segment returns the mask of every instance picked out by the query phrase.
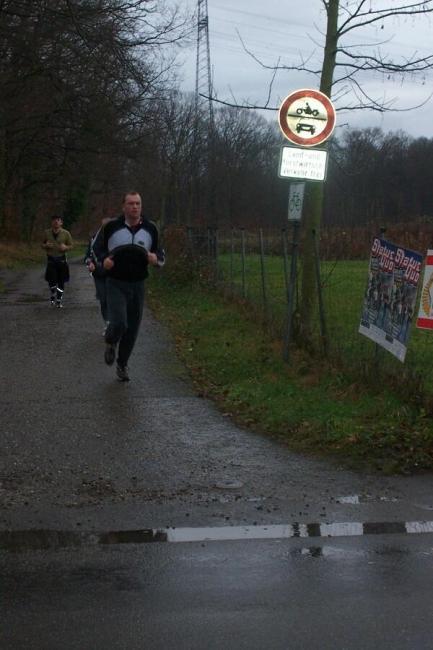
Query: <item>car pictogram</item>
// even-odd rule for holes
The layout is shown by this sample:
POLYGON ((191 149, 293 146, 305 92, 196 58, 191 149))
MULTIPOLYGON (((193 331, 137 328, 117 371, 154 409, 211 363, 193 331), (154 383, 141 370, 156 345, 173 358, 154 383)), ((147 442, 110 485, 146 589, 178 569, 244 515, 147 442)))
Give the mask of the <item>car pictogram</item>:
POLYGON ((310 132, 313 136, 316 130, 314 125, 303 123, 298 123, 296 126, 296 132, 299 133, 302 131, 310 132))

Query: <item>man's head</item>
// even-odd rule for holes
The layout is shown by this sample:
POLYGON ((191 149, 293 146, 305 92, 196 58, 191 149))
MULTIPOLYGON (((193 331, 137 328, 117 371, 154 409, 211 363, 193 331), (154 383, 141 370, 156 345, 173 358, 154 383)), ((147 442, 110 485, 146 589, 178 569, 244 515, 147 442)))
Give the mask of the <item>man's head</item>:
POLYGON ((51 218, 51 222, 52 228, 54 231, 58 230, 62 227, 63 223, 63 220, 61 216, 57 215, 53 215, 51 218))
POLYGON ((126 192, 123 198, 123 213, 126 219, 130 221, 139 221, 141 214, 142 203, 140 193, 134 191, 126 192))

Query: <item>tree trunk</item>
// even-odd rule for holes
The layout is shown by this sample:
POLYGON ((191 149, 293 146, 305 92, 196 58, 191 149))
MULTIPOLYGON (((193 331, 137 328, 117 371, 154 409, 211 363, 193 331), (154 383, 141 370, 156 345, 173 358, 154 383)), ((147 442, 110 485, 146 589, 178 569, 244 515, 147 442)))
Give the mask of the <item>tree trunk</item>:
POLYGON ((1 128, 0 135, 0 236, 4 236, 6 229, 5 197, 6 191, 6 147, 4 130, 1 128))
MULTIPOLYGON (((310 182, 307 186, 306 207, 304 217, 301 264, 302 270, 302 289, 300 309, 301 321, 300 325, 301 333, 301 338, 307 346, 311 344, 314 311, 317 304, 317 292, 314 262, 314 246, 313 231, 315 231, 315 237, 319 237, 322 218, 324 192, 322 183, 310 182)), ((321 79, 320 89, 326 96, 331 97, 332 83, 336 60, 338 35, 338 18, 339 0, 329 0, 327 11, 327 30, 321 79)), ((323 150, 327 145, 319 147, 323 150)))

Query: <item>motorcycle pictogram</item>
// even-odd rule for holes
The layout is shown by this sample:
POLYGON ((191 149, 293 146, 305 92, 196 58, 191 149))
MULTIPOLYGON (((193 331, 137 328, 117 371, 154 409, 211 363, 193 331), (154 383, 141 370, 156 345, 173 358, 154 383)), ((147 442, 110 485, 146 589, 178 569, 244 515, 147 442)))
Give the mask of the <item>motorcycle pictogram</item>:
POLYGON ((311 108, 308 102, 306 102, 304 108, 298 108, 295 112, 299 115, 310 115, 314 117, 316 117, 319 115, 319 111, 316 109, 311 109, 311 108))

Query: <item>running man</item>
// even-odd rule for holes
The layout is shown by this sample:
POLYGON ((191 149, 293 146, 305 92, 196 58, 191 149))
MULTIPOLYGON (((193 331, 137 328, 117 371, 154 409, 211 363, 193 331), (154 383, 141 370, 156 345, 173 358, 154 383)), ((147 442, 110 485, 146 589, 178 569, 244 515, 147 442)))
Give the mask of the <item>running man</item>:
POLYGON ((109 323, 105 336, 106 347, 104 357, 106 363, 111 366, 117 358, 116 374, 120 382, 129 381, 128 361, 133 350, 141 322, 144 303, 144 281, 148 274, 148 265, 159 267, 163 266, 165 259, 164 251, 158 248, 158 231, 154 223, 142 216, 142 202, 140 194, 134 190, 124 194, 122 208, 123 214, 105 225, 94 242, 93 249, 98 259, 103 260, 103 267, 107 273, 106 282, 106 291, 109 323))
POLYGON ((69 268, 67 262, 66 252, 72 249, 73 245, 73 241, 70 232, 62 228, 63 221, 61 216, 55 215, 51 218, 51 228, 45 230, 42 246, 45 250, 47 254, 47 264, 44 278, 48 283, 50 291, 50 304, 59 308, 63 307, 64 284, 69 281, 69 268))
POLYGON ((84 261, 88 268, 93 278, 95 286, 97 300, 99 301, 101 314, 104 324, 103 337, 105 335, 108 325, 108 312, 106 292, 106 272, 103 267, 102 261, 97 258, 94 249, 94 243, 97 239, 101 229, 104 225, 110 221, 110 218, 103 218, 101 221, 101 225, 95 235, 93 235, 89 242, 84 261))

